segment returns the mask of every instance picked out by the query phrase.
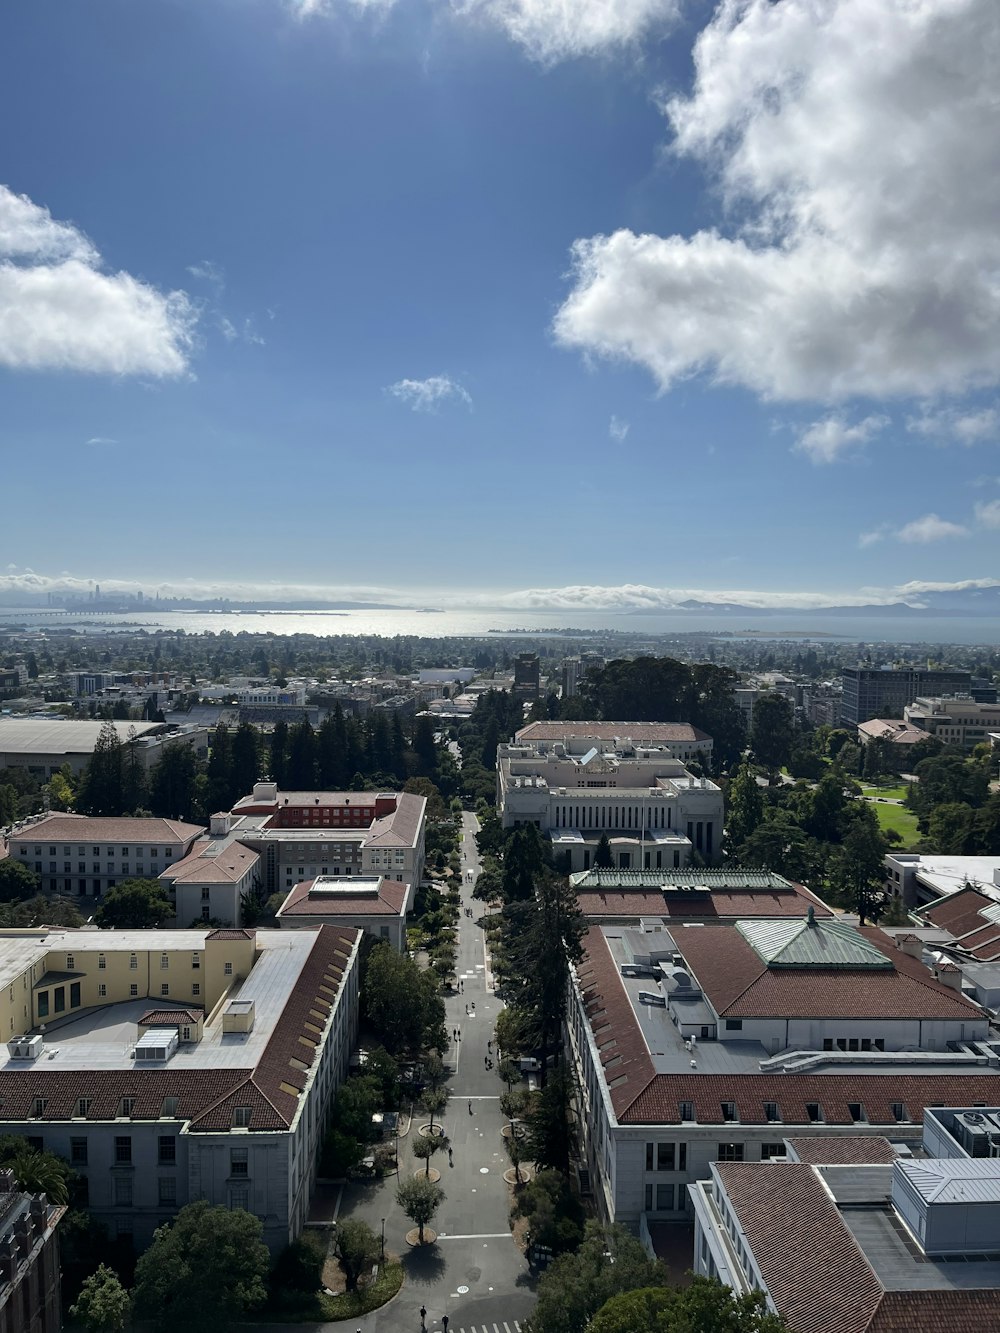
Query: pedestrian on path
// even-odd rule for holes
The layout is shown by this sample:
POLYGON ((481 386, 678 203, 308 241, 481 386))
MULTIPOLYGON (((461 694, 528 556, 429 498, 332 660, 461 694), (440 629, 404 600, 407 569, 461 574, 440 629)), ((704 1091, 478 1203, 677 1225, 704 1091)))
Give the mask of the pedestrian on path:
POLYGON ((471 1117, 473 1113, 472 1103, 471 1098, 468 1102, 468 1112, 471 1117))
POLYGON ((490 1064, 489 1057, 484 1055, 484 1066, 487 1070, 490 1064))
POLYGON ((449 1166, 453 1168, 453 1150, 450 1146, 448 1149, 449 1166))

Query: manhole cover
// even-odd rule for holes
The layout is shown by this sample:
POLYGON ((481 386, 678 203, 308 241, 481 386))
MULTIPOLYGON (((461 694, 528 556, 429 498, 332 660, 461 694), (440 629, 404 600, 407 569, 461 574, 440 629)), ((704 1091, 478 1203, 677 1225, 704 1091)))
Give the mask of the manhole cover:
POLYGON ((485 1167, 481 1167, 483 1168, 480 1168, 480 1174, 488 1174, 489 1172, 489 1168, 485 1167))
POLYGON ((457 1288, 457 1293, 460 1295, 464 1295, 469 1293, 470 1288, 466 1285, 459 1285, 457 1288))

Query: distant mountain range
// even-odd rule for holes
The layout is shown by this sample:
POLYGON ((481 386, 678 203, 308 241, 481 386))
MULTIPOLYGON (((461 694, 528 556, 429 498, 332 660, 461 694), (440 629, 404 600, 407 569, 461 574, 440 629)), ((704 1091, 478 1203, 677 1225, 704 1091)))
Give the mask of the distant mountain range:
POLYGON ((924 592, 919 594, 919 605, 900 601, 880 604, 861 603, 822 607, 787 604, 780 607, 757 607, 734 602, 723 603, 689 599, 678 604, 678 609, 719 614, 731 614, 743 616, 770 616, 787 613, 806 612, 814 616, 869 616, 881 618, 925 616, 930 617, 1000 617, 1000 583, 986 587, 924 592))

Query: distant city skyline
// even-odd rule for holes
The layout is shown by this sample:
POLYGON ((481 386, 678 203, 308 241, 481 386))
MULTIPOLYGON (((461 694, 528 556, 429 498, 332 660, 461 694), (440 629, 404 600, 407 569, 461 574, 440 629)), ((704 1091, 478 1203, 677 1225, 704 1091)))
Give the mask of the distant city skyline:
POLYGON ((992 579, 1000 534, 1000 106, 995 95, 1000 26, 995 0, 628 0, 469 0, 152 0, 67 6, 41 0, 0 12, 0 115, 17 127, 0 160, 0 442, 5 500, 0 565, 141 586, 357 588, 359 596, 504 598, 500 605, 642 605, 658 599, 892 599, 923 584, 992 579))

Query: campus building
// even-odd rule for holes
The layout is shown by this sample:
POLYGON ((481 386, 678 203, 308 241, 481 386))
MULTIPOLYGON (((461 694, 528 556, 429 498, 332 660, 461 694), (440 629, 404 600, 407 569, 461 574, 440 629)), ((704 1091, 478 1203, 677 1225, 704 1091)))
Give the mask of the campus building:
POLYGON ((735 924, 670 923, 669 929, 594 925, 584 939, 585 957, 576 970, 568 1022, 568 1046, 580 1091, 579 1118, 584 1181, 593 1191, 600 1216, 631 1226, 652 1246, 656 1226, 691 1217, 690 1186, 711 1177, 714 1163, 762 1161, 781 1154, 786 1136, 884 1136, 917 1141, 925 1106, 997 1099, 1000 1089, 987 1012, 960 993, 961 972, 947 961, 931 970, 921 961, 919 943, 902 937, 898 944, 874 927, 860 930, 808 908, 805 916, 740 921, 735 924))
POLYGON ((721 1280, 739 1293, 762 1292, 768 1307, 799 1333, 978 1333, 1000 1325, 1000 1159, 980 1150, 1000 1137, 995 1109, 927 1109, 922 1142, 912 1148, 880 1138, 845 1137, 839 1140, 785 1138, 780 1155, 761 1163, 713 1163, 711 1178, 690 1189, 695 1218, 694 1271, 721 1280))
POLYGON ((874 718, 902 718, 904 709, 920 695, 969 694, 972 682, 971 672, 948 669, 926 669, 910 667, 858 667, 842 669, 841 722, 854 726, 874 718))
POLYGON ((66 1211, 65 1206, 50 1204, 45 1194, 33 1195, 20 1189, 11 1171, 0 1171, 0 1333, 58 1333, 61 1328, 61 1278, 57 1226, 66 1211))
MULTIPOLYGON (((105 723, 85 720, 68 721, 38 717, 24 718, 0 718, 0 768, 11 767, 23 768, 44 782, 66 765, 78 776, 90 759, 105 723)), ((162 755, 165 747, 176 744, 188 745, 203 757, 207 757, 209 734, 208 728, 194 726, 170 727, 163 723, 117 721, 112 723, 123 746, 130 745, 144 769, 148 772, 162 755)))
POLYGON ((719 857, 723 822, 723 797, 718 785, 689 771, 683 760, 699 755, 707 765, 711 759, 712 739, 689 724, 535 722, 518 731, 513 744, 497 747, 498 814, 505 829, 531 822, 547 836, 571 873, 590 870, 603 833, 610 841, 614 866, 625 871, 685 868, 694 850, 707 862, 719 857))
POLYGON ((259 782, 232 809, 229 832, 237 841, 259 854, 264 891, 269 895, 279 891, 289 892, 296 884, 326 876, 386 876, 414 886, 423 877, 426 798, 409 793, 366 792, 282 791, 272 782, 259 782))
POLYGON ((1000 704, 993 702, 981 702, 968 695, 956 695, 951 697, 919 697, 903 710, 906 721, 925 732, 935 736, 945 745, 952 745, 970 751, 979 743, 990 743, 990 734, 1000 729, 1000 704))
POLYGON ((283 929, 306 928, 322 924, 353 927, 366 932, 375 939, 387 941, 402 953, 406 948, 406 917, 411 908, 414 891, 412 884, 382 876, 363 876, 341 877, 326 875, 295 885, 276 914, 277 923, 283 929))
POLYGON ((115 1235, 129 1235, 141 1249, 159 1225, 195 1199, 253 1212, 263 1220, 265 1242, 275 1253, 297 1236, 305 1222, 319 1144, 331 1099, 346 1072, 357 1025, 359 931, 326 927, 299 931, 29 931, 0 933, 0 1025, 6 1045, 0 1065, 0 1134, 22 1135, 31 1146, 64 1156, 87 1183, 87 1209, 115 1235))

